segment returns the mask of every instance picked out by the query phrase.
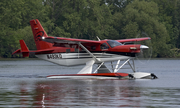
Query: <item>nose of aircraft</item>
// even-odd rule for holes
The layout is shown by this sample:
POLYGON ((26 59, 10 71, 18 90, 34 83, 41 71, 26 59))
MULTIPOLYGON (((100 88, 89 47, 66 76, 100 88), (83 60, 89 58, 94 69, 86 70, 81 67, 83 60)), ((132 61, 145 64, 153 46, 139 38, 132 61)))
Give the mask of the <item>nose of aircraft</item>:
POLYGON ((148 49, 150 47, 143 45, 142 46, 141 44, 140 49, 148 49))

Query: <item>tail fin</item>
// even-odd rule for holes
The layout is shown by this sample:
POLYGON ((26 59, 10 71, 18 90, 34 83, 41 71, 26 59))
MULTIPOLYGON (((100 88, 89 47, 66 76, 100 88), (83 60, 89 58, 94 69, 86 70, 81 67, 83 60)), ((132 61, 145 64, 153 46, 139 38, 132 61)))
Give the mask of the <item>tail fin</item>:
POLYGON ((47 33, 45 31, 41 25, 38 19, 34 20, 31 20, 30 23, 34 37, 34 42, 35 40, 37 50, 47 49, 52 47, 52 44, 47 42, 42 41, 41 38, 44 37, 48 37, 47 33))
POLYGON ((23 57, 29 57, 29 50, 24 41, 25 40, 19 40, 21 48, 22 49, 19 49, 12 53, 12 55, 17 54, 18 54, 22 53, 23 57))
POLYGON ((29 50, 24 41, 25 40, 19 40, 21 48, 21 52, 24 58, 25 57, 29 57, 29 50))

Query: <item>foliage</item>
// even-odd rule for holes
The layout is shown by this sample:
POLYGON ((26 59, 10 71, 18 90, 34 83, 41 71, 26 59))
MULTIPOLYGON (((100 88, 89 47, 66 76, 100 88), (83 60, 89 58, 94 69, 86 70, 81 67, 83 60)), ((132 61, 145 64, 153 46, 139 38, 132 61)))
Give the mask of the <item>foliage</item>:
POLYGON ((0 32, 0 57, 11 57, 11 53, 20 48, 19 41, 20 39, 24 39, 29 49, 35 50, 36 49, 29 21, 33 19, 39 19, 39 20, 46 31, 49 35, 63 37, 80 38, 96 40, 96 35, 101 39, 115 39, 136 38, 139 33, 145 32, 151 37, 153 46, 153 57, 176 57, 179 55, 180 41, 180 0, 1 0, 0 3, 0 32))
POLYGON ((166 29, 165 25, 158 20, 158 7, 156 3, 152 2, 141 1, 135 0, 135 1, 127 6, 126 7, 124 13, 124 17, 123 22, 125 26, 122 29, 122 35, 126 36, 127 38, 131 38, 135 37, 135 33, 136 34, 143 32, 147 33, 152 39, 153 44, 153 48, 154 52, 153 55, 154 57, 158 55, 159 56, 165 56, 167 55, 166 51, 170 49, 167 48, 169 48, 167 44, 169 40, 169 36, 166 29))

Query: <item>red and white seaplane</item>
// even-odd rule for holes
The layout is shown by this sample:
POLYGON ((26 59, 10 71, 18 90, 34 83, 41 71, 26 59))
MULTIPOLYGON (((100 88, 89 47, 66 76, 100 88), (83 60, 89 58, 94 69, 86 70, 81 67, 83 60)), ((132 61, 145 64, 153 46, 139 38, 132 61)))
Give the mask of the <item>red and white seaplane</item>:
POLYGON ((153 79, 157 78, 154 74, 150 73, 141 72, 137 72, 135 71, 134 62, 132 63, 128 62, 131 60, 135 61, 134 60, 135 55, 141 52, 142 49, 148 49, 149 47, 144 45, 136 44, 126 44, 124 43, 130 42, 134 42, 148 40, 150 39, 150 37, 138 38, 131 39, 113 40, 100 40, 97 36, 98 40, 99 41, 92 40, 78 39, 70 38, 58 37, 54 37, 48 36, 38 20, 37 19, 35 20, 31 20, 30 23, 34 37, 34 39, 36 44, 37 50, 33 51, 30 51, 23 40, 20 40, 20 43, 21 49, 16 50, 13 54, 18 54, 22 53, 23 57, 28 57, 30 53, 34 53, 36 57, 59 65, 66 66, 70 66, 85 65, 85 67, 80 70, 77 74, 70 74, 50 75, 46 77, 49 78, 76 78, 81 79, 79 78, 87 79, 85 78, 106 79, 124 79, 126 78, 131 79, 148 78, 153 79), (133 71, 132 73, 121 73, 117 72, 126 64, 129 64, 133 71), (113 61, 117 61, 117 62, 114 67, 112 64, 112 73, 107 67, 104 63, 107 62, 111 62, 113 61), (97 68, 93 70, 93 65, 97 64, 97 68), (122 63, 119 62, 123 60, 124 62, 122 63))

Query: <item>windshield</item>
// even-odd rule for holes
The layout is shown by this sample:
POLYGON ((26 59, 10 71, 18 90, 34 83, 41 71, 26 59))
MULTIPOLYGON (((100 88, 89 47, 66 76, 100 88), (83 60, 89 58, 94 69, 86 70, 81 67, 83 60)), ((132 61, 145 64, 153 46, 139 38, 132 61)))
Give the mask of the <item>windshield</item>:
POLYGON ((113 47, 123 45, 123 44, 117 41, 113 40, 110 40, 106 42, 109 44, 113 49, 113 47))

